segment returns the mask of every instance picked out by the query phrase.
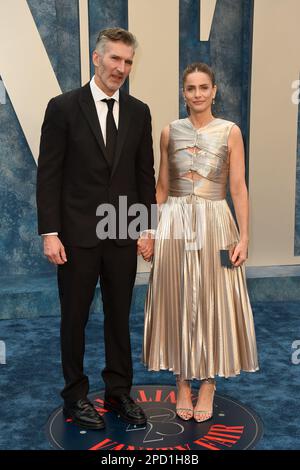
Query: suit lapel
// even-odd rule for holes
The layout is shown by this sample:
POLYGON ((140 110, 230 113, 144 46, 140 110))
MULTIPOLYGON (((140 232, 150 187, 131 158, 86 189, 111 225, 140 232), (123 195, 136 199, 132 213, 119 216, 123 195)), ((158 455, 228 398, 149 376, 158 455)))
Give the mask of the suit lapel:
POLYGON ((109 166, 109 161, 104 142, 100 125, 96 108, 91 92, 89 83, 82 87, 81 93, 79 98, 79 102, 82 110, 98 143, 103 154, 109 166))
POLYGON ((112 171, 111 174, 111 178, 112 178, 120 159, 121 153, 129 126, 130 122, 131 112, 129 104, 128 95, 120 90, 119 113, 119 118, 117 138, 116 150, 114 158, 112 171))

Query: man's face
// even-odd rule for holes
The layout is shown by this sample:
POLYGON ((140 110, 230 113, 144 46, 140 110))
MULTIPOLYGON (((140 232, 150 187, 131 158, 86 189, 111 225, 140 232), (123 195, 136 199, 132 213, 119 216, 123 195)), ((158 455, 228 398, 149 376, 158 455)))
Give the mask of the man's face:
POLYGON ((95 83, 109 96, 111 96, 121 87, 131 71, 134 53, 133 47, 125 44, 120 41, 114 42, 110 41, 106 44, 104 53, 100 54, 97 50, 93 52, 93 61, 95 68, 95 83))

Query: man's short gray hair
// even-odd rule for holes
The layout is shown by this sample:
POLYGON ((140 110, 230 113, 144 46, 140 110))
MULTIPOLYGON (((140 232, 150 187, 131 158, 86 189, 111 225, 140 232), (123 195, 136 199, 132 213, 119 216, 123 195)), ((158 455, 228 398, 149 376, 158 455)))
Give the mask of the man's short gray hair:
POLYGON ((136 38, 133 34, 126 30, 121 28, 109 28, 100 31, 97 37, 96 44, 96 49, 100 54, 104 54, 106 45, 108 41, 117 42, 122 42, 127 45, 132 47, 134 52, 138 45, 136 38))

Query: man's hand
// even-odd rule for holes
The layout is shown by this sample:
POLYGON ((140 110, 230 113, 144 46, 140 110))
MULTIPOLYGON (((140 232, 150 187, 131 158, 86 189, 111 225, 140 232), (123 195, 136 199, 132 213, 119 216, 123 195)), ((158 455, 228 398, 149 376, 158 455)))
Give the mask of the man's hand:
POLYGON ((57 235, 45 235, 43 236, 44 242, 44 254, 48 259, 50 262, 56 265, 63 265, 66 261, 67 263, 67 259, 64 247, 57 235))
POLYGON ((138 255, 142 255, 145 261, 151 261, 154 251, 154 244, 155 240, 151 238, 151 234, 149 234, 147 238, 139 238, 137 242, 138 249, 137 253, 138 255))

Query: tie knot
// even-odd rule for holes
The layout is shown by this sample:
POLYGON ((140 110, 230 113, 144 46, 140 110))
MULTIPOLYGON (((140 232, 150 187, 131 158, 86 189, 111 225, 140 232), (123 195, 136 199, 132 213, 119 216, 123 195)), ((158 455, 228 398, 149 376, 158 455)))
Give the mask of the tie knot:
POLYGON ((105 99, 101 100, 106 103, 107 103, 108 109, 110 111, 114 110, 113 109, 114 104, 115 100, 113 98, 111 99, 105 99))

